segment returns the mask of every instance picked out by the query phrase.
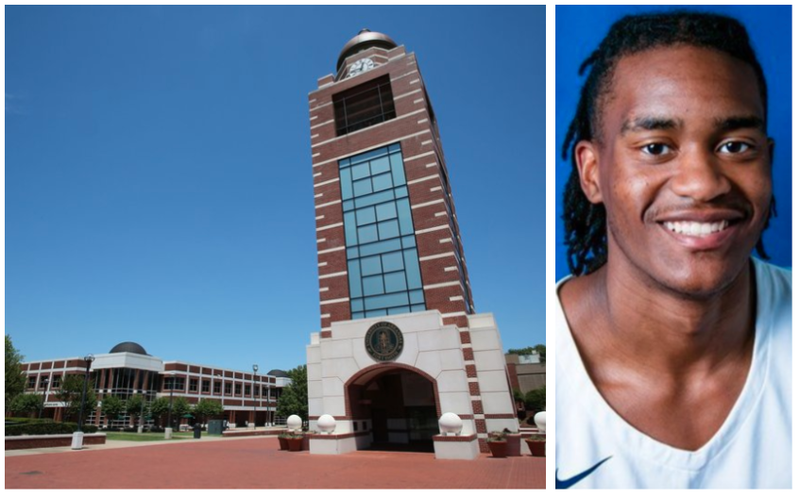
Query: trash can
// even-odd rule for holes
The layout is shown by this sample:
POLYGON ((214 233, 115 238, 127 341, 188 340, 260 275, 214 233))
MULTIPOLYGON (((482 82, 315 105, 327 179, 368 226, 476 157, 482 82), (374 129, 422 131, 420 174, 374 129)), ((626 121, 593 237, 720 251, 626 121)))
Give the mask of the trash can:
POLYGON ((196 423, 194 426, 194 438, 196 439, 200 439, 201 437, 201 425, 200 423, 196 423))
POLYGON ((208 435, 221 435, 223 431, 223 424, 222 420, 209 420, 208 425, 208 435))

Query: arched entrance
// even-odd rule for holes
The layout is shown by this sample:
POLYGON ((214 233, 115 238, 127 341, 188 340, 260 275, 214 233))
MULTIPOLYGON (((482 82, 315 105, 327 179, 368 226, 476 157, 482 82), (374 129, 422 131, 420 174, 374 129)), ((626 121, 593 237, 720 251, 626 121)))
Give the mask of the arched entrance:
POLYGON ((441 415, 440 410, 436 382, 433 378, 418 370, 404 365, 391 364, 374 366, 363 371, 357 376, 350 380, 346 386, 347 400, 355 432, 370 432, 371 445, 365 449, 433 452, 433 442, 432 437, 438 433, 438 419, 441 415))

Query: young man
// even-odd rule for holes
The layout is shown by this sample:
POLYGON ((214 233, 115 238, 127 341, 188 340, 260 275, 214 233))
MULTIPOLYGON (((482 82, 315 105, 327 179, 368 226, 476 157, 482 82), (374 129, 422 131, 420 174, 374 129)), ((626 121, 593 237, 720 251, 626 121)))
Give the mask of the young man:
POLYGON ((563 149, 572 155, 573 170, 564 198, 564 216, 572 277, 562 281, 557 288, 563 312, 555 331, 557 404, 556 475, 558 488, 632 488, 791 487, 791 273, 749 257, 754 248, 765 257, 760 238, 773 211, 771 164, 773 144, 766 134, 767 92, 763 73, 743 26, 731 18, 709 14, 677 12, 627 17, 617 22, 583 67, 591 67, 563 149))

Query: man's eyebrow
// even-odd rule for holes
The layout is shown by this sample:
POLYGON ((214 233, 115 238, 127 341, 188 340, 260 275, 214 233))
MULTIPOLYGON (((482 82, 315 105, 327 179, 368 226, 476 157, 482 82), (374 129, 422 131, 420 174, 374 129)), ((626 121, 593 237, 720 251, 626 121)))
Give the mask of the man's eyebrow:
POLYGON ((629 132, 636 131, 669 130, 677 129, 682 123, 680 120, 670 119, 671 118, 648 117, 643 117, 626 120, 623 124, 620 131, 623 135, 629 132))
POLYGON ((765 131, 765 123, 762 118, 755 116, 735 116, 722 119, 715 119, 715 126, 722 131, 731 131, 739 129, 753 128, 761 131, 765 131))

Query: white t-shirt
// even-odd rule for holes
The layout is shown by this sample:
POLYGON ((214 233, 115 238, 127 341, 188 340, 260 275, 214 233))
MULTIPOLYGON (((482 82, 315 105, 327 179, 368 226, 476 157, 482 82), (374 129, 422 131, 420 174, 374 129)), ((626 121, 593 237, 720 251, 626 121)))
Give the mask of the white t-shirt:
MULTIPOLYGON (((756 277, 757 297, 756 331, 753 360, 743 390, 719 431, 700 450, 690 451, 678 449, 652 439, 631 426, 610 407, 596 389, 584 367, 562 310, 557 319, 553 349, 556 359, 556 472, 557 488, 791 488, 791 381, 791 272, 753 259, 756 277)), ((675 416, 691 418, 692 412, 675 412, 675 416)))

